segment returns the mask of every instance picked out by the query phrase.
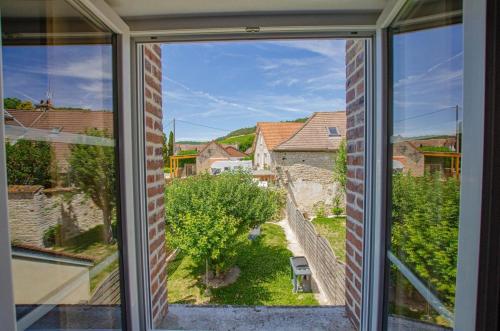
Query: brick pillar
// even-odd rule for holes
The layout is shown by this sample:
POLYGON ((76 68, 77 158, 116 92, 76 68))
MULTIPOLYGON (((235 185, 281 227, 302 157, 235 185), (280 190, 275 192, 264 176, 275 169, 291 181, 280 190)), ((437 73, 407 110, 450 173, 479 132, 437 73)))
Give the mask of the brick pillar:
POLYGON ((146 152, 147 209, 149 256, 150 287, 153 322, 155 326, 163 319, 167 312, 166 260, 165 240, 164 199, 164 179, 162 149, 163 136, 162 113, 162 88, 161 49, 158 44, 145 44, 144 49, 144 85, 146 152))
POLYGON ((361 311, 363 240, 363 224, 364 174, 364 124, 365 106, 364 83, 365 71, 364 60, 365 44, 364 40, 347 40, 346 45, 346 104, 347 126, 347 163, 346 212, 347 216, 346 227, 346 308, 349 318, 359 330, 361 311))

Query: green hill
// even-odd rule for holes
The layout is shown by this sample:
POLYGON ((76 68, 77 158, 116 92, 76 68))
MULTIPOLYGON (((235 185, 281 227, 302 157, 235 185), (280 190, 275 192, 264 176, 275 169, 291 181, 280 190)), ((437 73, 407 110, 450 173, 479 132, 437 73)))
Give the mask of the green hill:
POLYGON ((238 145, 238 149, 243 152, 247 150, 248 148, 252 146, 255 136, 255 132, 247 134, 234 136, 223 138, 217 141, 220 143, 227 144, 236 144, 238 145))
MULTIPOLYGON (((255 138, 256 126, 251 127, 247 127, 234 130, 230 132, 226 135, 215 139, 217 142, 225 144, 237 144, 240 151, 244 152, 250 147, 251 147, 255 138)), ((203 144, 207 142, 199 141, 178 141, 175 143, 194 144, 203 144)), ((307 121, 308 117, 304 117, 293 120, 283 121, 281 122, 298 122, 303 123, 307 121)))

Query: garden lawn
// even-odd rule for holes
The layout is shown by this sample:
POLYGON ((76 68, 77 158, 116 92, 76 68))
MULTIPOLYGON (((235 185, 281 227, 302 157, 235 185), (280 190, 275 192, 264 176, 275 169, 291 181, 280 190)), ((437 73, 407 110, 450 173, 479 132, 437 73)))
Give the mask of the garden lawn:
POLYGON ((327 239, 334 252, 336 257, 341 261, 345 263, 345 257, 346 253, 345 249, 346 233, 346 221, 345 217, 336 217, 332 218, 322 217, 317 217, 312 222, 317 232, 326 239, 327 239))
POLYGON ((169 303, 211 304, 249 305, 294 305, 301 306, 318 305, 313 293, 293 293, 290 275, 289 257, 293 255, 287 248, 286 238, 280 226, 273 224, 264 224, 262 228, 262 234, 254 241, 246 240, 239 249, 235 264, 240 268, 241 273, 237 281, 229 286, 217 289, 211 289, 211 295, 205 295, 205 288, 201 281, 204 274, 204 268, 195 266, 190 258, 181 254, 173 261, 169 262, 168 269, 168 297, 169 303))

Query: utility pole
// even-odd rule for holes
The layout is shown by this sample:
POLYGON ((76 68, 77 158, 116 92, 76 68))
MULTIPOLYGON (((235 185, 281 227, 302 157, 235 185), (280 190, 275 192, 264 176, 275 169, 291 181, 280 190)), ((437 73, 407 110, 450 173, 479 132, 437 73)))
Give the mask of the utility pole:
POLYGON ((176 122, 174 117, 173 120, 173 129, 174 143, 175 145, 176 138, 175 140, 176 136, 176 122))
POLYGON ((175 156, 175 147, 176 135, 176 131, 175 116, 173 119, 173 152, 175 156))

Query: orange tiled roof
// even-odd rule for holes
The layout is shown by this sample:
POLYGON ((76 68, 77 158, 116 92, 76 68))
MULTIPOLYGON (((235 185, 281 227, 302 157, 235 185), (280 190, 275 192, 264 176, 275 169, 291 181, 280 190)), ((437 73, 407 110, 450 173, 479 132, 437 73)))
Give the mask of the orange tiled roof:
POLYGON ((240 151, 234 147, 232 146, 226 146, 224 148, 231 158, 232 157, 245 157, 248 155, 240 151))
POLYGON ((289 138, 291 136, 304 125, 304 123, 288 122, 257 122, 257 134, 261 132, 268 150, 272 150, 278 145, 289 138))
MULTIPOLYGON (((22 110, 7 110, 9 114, 27 128, 33 128, 46 130, 50 131, 56 129, 66 133, 81 134, 87 130, 92 128, 102 130, 106 130, 111 136, 113 133, 113 112, 107 111, 76 110, 70 109, 52 109, 46 112, 22 110)), ((57 142, 52 143, 54 148, 54 152, 60 168, 63 172, 67 169, 68 165, 67 159, 70 153, 70 149, 68 144, 57 142)), ((5 118, 6 124, 18 126, 18 123, 11 118, 5 118)))
POLYGON ((304 125, 285 141, 274 149, 278 151, 330 151, 337 150, 341 141, 346 135, 346 111, 338 111, 336 112, 316 112, 308 119, 304 125), (339 132, 340 136, 336 137, 329 137, 329 127, 336 127, 339 132))

